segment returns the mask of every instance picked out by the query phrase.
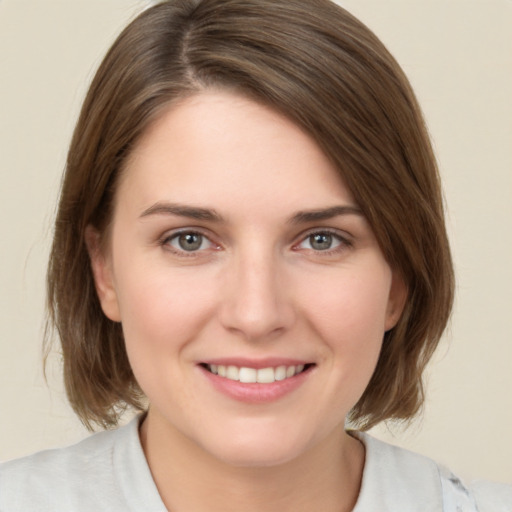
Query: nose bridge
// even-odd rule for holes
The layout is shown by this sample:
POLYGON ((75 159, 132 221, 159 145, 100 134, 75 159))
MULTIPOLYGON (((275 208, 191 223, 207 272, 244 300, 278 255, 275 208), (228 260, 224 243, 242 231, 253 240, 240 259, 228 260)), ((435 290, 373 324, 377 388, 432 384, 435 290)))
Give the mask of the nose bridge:
POLYGON ((288 328, 293 319, 293 310, 292 305, 287 296, 282 266, 280 259, 271 247, 266 247, 262 244, 253 243, 235 253, 230 269, 227 290, 222 309, 222 321, 225 327, 230 330, 240 332, 246 339, 255 340, 264 338, 288 328))

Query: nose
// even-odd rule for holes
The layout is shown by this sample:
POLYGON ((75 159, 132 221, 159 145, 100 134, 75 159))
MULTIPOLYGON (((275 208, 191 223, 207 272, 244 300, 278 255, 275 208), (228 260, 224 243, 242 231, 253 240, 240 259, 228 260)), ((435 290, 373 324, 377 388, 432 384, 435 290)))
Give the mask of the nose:
POLYGON ((268 339, 272 339, 290 328, 295 319, 291 290, 287 285, 283 270, 276 260, 276 257, 260 251, 238 256, 227 271, 222 293, 223 298, 220 310, 220 320, 225 329, 235 333, 250 341, 262 341, 268 339))

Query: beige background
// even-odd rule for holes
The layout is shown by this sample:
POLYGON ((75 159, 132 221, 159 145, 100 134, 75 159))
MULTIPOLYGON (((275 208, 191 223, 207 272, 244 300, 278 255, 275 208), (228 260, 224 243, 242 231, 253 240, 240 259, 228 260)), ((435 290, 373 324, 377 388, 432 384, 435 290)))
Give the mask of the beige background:
MULTIPOLYGON (((468 478, 479 477, 512 482, 512 102, 512 0, 348 0, 340 2, 364 21, 381 37, 408 73, 423 106, 439 158, 448 206, 449 225, 458 278, 458 296, 451 328, 429 373, 426 413, 405 433, 378 428, 376 434, 435 458, 468 478)), ((55 202, 67 146, 85 88, 106 49, 125 22, 149 2, 140 0, 0 0, 0 426, 0 460, 18 456, 43 448, 68 443, 87 435, 67 406, 60 383, 57 355, 53 356, 47 388, 41 370, 41 344, 44 307, 44 274, 55 202)))

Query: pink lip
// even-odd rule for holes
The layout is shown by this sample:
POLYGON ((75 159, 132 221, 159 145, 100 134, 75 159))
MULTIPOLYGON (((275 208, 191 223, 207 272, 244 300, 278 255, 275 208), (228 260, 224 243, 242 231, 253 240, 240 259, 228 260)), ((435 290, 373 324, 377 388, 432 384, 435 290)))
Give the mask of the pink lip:
MULTIPOLYGON (((198 368, 215 390, 232 399, 249 404, 261 404, 274 402, 290 394, 304 384, 310 376, 312 372, 313 366, 298 374, 293 377, 267 384, 257 383, 243 383, 225 378, 210 372, 203 365, 198 365, 198 368)), ((240 359, 236 359, 236 363, 230 363, 236 366, 245 366, 255 368, 261 368, 285 365, 291 366, 296 363, 287 364, 279 360, 281 364, 269 364, 268 359, 264 362, 260 360, 261 365, 255 366, 255 361, 247 362, 240 364, 240 359)), ((220 364, 228 364, 226 359, 222 359, 220 364)), ((218 364, 213 362, 207 364, 218 364)))

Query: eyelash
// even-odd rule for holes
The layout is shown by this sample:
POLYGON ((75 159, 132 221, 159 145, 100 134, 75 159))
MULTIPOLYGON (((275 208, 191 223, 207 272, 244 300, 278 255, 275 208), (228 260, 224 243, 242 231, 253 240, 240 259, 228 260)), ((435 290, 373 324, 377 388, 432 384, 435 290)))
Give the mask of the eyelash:
POLYGON ((192 229, 182 229, 182 230, 175 232, 171 234, 167 234, 163 237, 159 243, 163 247, 167 250, 180 257, 197 257, 199 253, 203 252, 204 250, 188 251, 184 249, 179 249, 172 246, 171 243, 174 240, 178 240, 180 236, 189 235, 194 235, 202 237, 201 246, 205 240, 212 246, 217 249, 220 247, 212 241, 207 235, 202 232, 198 230, 192 229))
POLYGON ((345 250, 352 247, 352 243, 347 236, 343 236, 339 231, 327 228, 323 229, 314 229, 309 231, 302 235, 299 243, 293 245, 293 249, 298 248, 302 244, 309 240, 316 235, 328 235, 339 243, 333 248, 323 250, 305 249, 311 251, 316 255, 320 255, 325 256, 336 255, 345 250))
MULTIPOLYGON (((300 250, 299 246, 309 240, 316 235, 328 235, 339 243, 335 247, 323 250, 306 249, 316 254, 328 256, 340 253, 353 245, 351 241, 346 236, 342 236, 338 231, 326 228, 327 229, 317 229, 311 230, 301 235, 300 241, 292 246, 292 249, 296 251, 300 250)), ((184 229, 173 233, 165 235, 158 243, 167 250, 180 257, 198 257, 205 249, 188 251, 184 249, 179 249, 171 245, 172 241, 177 240, 180 236, 189 235, 194 235, 202 237, 201 245, 206 241, 217 250, 221 247, 214 242, 205 234, 199 230, 191 229, 184 229)))

